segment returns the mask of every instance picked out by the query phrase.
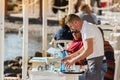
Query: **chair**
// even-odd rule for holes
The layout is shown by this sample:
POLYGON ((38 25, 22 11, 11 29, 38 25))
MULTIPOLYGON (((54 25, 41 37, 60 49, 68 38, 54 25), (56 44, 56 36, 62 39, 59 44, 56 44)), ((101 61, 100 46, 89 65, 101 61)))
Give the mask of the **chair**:
POLYGON ((120 80, 120 53, 117 57, 116 61, 115 62, 116 65, 115 70, 114 80, 120 80))
POLYGON ((18 77, 4 77, 4 80, 20 80, 20 78, 18 77))
POLYGON ((68 49, 66 48, 70 45, 68 44, 72 42, 71 40, 55 40, 54 43, 54 47, 57 48, 58 48, 58 44, 63 44, 65 46, 61 46, 65 49, 68 49))
POLYGON ((113 40, 115 42, 114 49, 116 50, 120 50, 120 33, 116 32, 117 33, 112 33, 110 34, 111 38, 110 38, 112 42, 113 40))
POLYGON ((116 32, 114 32, 110 34, 112 41, 116 41, 114 46, 115 56, 114 54, 115 58, 115 69, 114 80, 120 80, 120 69, 119 71, 120 67, 120 63, 119 65, 120 61, 120 33, 116 32))

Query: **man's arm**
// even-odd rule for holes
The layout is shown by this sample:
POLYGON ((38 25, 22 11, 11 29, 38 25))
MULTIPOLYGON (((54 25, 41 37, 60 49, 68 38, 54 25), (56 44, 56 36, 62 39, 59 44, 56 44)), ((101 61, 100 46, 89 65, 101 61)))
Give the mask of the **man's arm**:
POLYGON ((79 55, 79 53, 81 53, 84 49, 83 45, 79 50, 70 55, 71 58, 73 58, 79 55))
POLYGON ((84 47, 81 47, 79 50, 74 53, 68 55, 60 61, 65 62, 66 62, 66 61, 71 59, 79 55, 79 53, 81 53, 83 51, 84 47))
POLYGON ((85 44, 86 44, 84 48, 79 50, 79 51, 76 52, 71 55, 69 56, 71 56, 71 60, 68 61, 64 64, 68 67, 69 67, 75 63, 76 62, 80 60, 82 60, 89 56, 89 55, 93 53, 93 38, 90 38, 85 40, 85 44))
POLYGON ((85 44, 86 44, 83 51, 80 53, 78 53, 78 56, 76 56, 77 61, 78 60, 82 60, 89 56, 89 55, 93 53, 93 38, 90 38, 85 40, 85 44))

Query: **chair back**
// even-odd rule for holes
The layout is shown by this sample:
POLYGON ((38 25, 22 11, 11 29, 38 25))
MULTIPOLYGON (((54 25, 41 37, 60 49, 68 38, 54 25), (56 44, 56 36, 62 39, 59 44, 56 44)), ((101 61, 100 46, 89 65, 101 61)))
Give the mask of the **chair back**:
POLYGON ((55 48, 58 48, 58 44, 63 45, 61 46, 65 49, 67 49, 67 48, 72 41, 73 40, 55 40, 54 45, 55 48))
POLYGON ((117 58, 115 62, 115 71, 114 80, 120 80, 120 53, 117 57, 117 58))

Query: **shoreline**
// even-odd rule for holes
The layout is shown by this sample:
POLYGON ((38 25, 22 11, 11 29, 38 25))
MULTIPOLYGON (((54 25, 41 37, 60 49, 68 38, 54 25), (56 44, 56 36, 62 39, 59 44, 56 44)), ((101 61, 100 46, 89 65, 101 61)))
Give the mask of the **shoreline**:
MULTIPOLYGON (((22 27, 23 25, 21 21, 11 22, 10 22, 6 20, 5 23, 5 33, 18 33, 18 34, 22 33, 22 29, 24 29, 22 27)), ((28 29, 29 35, 38 37, 42 37, 42 29, 43 25, 41 24, 28 24, 28 29)), ((59 27, 59 25, 54 25, 54 22, 53 25, 48 25, 48 29, 47 27, 48 32, 47 30, 48 35, 51 34, 52 35, 56 32, 59 27)))

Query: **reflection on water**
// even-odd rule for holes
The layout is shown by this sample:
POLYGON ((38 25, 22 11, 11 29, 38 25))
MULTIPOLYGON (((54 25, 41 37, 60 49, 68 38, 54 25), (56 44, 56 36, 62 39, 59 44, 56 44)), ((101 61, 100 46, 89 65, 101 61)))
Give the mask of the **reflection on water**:
MULTIPOLYGON (((5 50, 4 59, 7 60, 13 59, 17 56, 22 56, 22 37, 20 36, 17 35, 19 34, 11 33, 6 33, 5 36, 5 50)), ((40 51, 40 53, 42 48, 41 47, 42 43, 41 45, 41 40, 42 39, 38 38, 29 37, 28 46, 28 54, 29 56, 33 56, 36 51, 40 51)))

